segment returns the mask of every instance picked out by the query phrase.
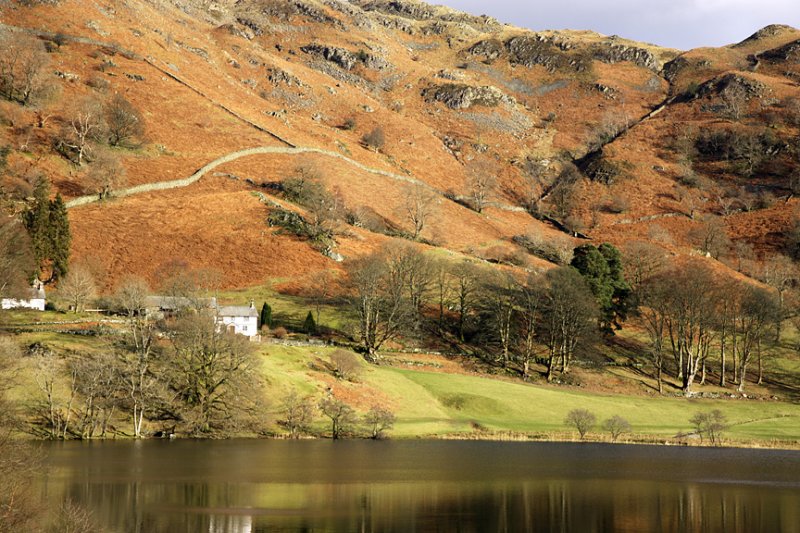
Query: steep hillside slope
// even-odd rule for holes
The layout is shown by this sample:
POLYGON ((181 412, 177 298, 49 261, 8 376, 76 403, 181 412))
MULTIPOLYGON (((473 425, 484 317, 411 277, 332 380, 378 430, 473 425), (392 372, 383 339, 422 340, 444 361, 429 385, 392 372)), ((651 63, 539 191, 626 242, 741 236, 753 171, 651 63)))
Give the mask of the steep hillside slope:
POLYGON ((277 149, 239 157, 218 166, 187 187, 146 192, 72 207, 73 260, 101 265, 107 288, 132 271, 156 283, 160 266, 176 259, 221 272, 226 287, 252 286, 275 277, 298 277, 337 265, 305 240, 267 226, 267 216, 278 208, 305 213, 279 194, 274 184, 309 169, 341 199, 349 215, 339 224, 331 257, 356 257, 411 229, 404 203, 418 186, 435 196, 435 208, 421 236, 429 245, 525 268, 547 267, 549 263, 518 246, 522 235, 568 248, 582 237, 619 244, 648 239, 668 253, 689 254, 699 249, 731 264, 737 247, 706 251, 699 235, 715 219, 731 239, 756 247, 756 253, 786 251, 786 233, 792 228, 800 120, 797 60, 799 31, 788 27, 767 27, 734 47, 682 52, 587 32, 533 32, 417 2, 315 0, 201 1, 130 0, 95 3, 64 1, 9 3, 2 8, 2 31, 13 38, 27 34, 48 45, 46 76, 59 94, 30 107, 4 102, 0 143, 12 147, 6 181, 23 184, 41 171, 68 200, 93 193, 87 178, 96 162, 74 165, 53 149, 73 102, 86 98, 104 102, 119 93, 141 110, 147 136, 139 146, 113 150, 125 169, 127 187, 187 178, 209 162, 252 147, 277 149), (474 210, 475 177, 489 175, 493 185, 485 210, 474 210), (378 127, 386 141, 375 151, 362 140, 378 127), (281 148, 318 149, 280 153, 281 148))

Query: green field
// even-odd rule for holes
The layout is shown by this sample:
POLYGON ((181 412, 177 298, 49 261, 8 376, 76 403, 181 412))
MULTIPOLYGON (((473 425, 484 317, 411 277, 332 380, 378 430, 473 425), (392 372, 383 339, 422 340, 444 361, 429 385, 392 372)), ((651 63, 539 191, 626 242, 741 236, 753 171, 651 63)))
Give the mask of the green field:
MULTIPOLYGON (((264 396, 273 422, 280 420, 281 400, 292 388, 320 399, 331 386, 362 415, 373 405, 387 406, 397 415, 397 424, 388 434, 395 438, 432 437, 574 439, 578 434, 564 425, 563 420, 570 409, 587 408, 595 414, 599 422, 615 415, 624 416, 632 426, 631 439, 649 442, 675 442, 675 435, 693 430, 689 420, 698 411, 722 410, 731 425, 725 434, 726 442, 747 445, 800 446, 800 405, 791 401, 792 396, 787 389, 777 393, 783 401, 767 399, 688 399, 676 396, 676 388, 666 387, 673 395, 657 396, 651 377, 641 372, 637 373, 624 366, 609 367, 585 376, 591 383, 616 380, 628 394, 588 392, 585 387, 522 383, 519 379, 475 374, 433 372, 430 367, 404 365, 405 355, 385 355, 385 364, 374 366, 361 361, 362 373, 356 383, 337 381, 326 367, 331 347, 287 346, 265 342, 257 345, 259 369, 265 383, 264 396)), ((88 336, 71 334, 63 329, 80 329, 80 323, 94 324, 109 317, 91 314, 13 312, 4 315, 4 324, 12 328, 25 326, 14 338, 22 348, 41 343, 61 354, 76 357, 94 352, 113 350, 114 336, 88 336)), ((313 305, 300 298, 282 295, 269 288, 235 291, 220 295, 227 302, 245 301, 250 298, 269 301, 281 323, 300 321, 313 305)), ((16 370, 9 396, 21 405, 28 405, 39 393, 34 376, 36 368, 31 358, 23 357, 16 370)), ((797 333, 790 331, 782 347, 772 354, 768 363, 772 375, 794 382, 799 362, 794 349, 797 333)), ((349 321, 340 308, 322 307, 322 321, 343 329, 349 321)), ((709 383, 698 390, 726 395, 734 388, 723 389, 709 383)), ((589 437, 596 440, 605 438, 598 425, 589 437)), ((328 428, 321 414, 315 428, 322 432, 328 428)), ((622 361, 635 355, 616 352, 613 359, 622 361)), ((279 433, 281 429, 275 424, 271 430, 279 433)), ((760 397, 769 398, 762 390, 760 397)))
MULTIPOLYGON (((358 383, 343 385, 350 393, 368 398, 374 394, 394 409, 399 420, 391 434, 396 437, 442 436, 456 433, 475 436, 477 426, 485 428, 484 434, 495 432, 515 432, 555 438, 572 438, 572 433, 564 426, 563 419, 572 408, 587 408, 601 420, 620 414, 630 422, 634 433, 641 439, 668 441, 677 434, 693 429, 688 419, 697 411, 722 410, 731 424, 725 438, 739 442, 762 441, 765 446, 776 440, 800 444, 800 406, 786 402, 747 400, 718 400, 590 394, 567 387, 528 384, 472 375, 448 374, 389 366, 370 366, 364 363, 364 371, 358 383)), ((292 386, 306 392, 323 390, 322 372, 309 370, 309 362, 327 357, 328 348, 265 347, 263 368, 266 377, 276 385, 278 396, 292 386)))

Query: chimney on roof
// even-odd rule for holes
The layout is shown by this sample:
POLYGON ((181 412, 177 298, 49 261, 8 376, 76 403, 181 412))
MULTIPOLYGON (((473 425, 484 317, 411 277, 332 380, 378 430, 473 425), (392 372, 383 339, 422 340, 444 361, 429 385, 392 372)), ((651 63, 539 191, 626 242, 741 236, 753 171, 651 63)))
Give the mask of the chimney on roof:
POLYGON ((254 301, 252 298, 250 301, 250 309, 255 309, 255 306, 254 301))

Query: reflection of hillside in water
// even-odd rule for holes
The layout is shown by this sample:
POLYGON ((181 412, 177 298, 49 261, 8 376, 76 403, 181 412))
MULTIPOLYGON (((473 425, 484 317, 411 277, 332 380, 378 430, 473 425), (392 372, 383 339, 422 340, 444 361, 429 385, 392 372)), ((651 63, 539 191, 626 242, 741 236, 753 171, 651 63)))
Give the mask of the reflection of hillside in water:
POLYGON ((51 462, 58 470, 44 485, 50 498, 67 497, 92 509, 96 518, 114 531, 185 531, 240 532, 282 530, 357 531, 797 531, 800 515, 797 452, 771 452, 747 450, 700 450, 651 447, 625 447, 505 443, 423 442, 306 442, 237 441, 229 442, 130 443, 86 446, 51 447, 51 462), (718 469, 708 462, 710 451, 720 453, 718 469), (668 470, 679 457, 682 466, 668 470))

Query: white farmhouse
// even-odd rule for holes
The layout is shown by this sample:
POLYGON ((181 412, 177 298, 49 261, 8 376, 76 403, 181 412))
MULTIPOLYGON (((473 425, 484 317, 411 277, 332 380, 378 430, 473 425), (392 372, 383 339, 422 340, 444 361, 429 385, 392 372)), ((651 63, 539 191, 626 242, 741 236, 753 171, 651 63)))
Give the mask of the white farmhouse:
POLYGON ((216 322, 228 331, 234 333, 243 335, 249 337, 254 337, 258 335, 258 313, 252 300, 249 306, 224 306, 218 307, 216 315, 216 322))
POLYGON ((15 308, 32 309, 41 311, 45 311, 46 298, 45 291, 41 282, 37 278, 34 282, 32 287, 27 290, 26 298, 21 299, 9 298, 3 298, 1 302, 0 302, 2 309, 11 309, 15 308))

